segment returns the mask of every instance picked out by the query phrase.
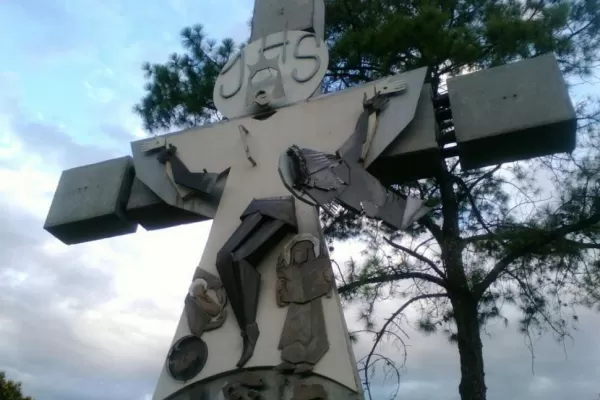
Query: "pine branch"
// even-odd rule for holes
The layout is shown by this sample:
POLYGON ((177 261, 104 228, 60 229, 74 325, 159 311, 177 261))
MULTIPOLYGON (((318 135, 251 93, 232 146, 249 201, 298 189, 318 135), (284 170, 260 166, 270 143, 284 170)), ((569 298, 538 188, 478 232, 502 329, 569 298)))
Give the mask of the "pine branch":
POLYGON ((468 191, 470 192, 476 186, 481 182, 486 179, 490 178, 498 171, 502 168, 503 164, 499 164, 492 169, 488 171, 480 176, 474 181, 469 184, 468 187, 468 191))
POLYGON ((437 266, 433 261, 421 254, 408 248, 401 245, 393 242, 390 238, 384 238, 385 242, 391 246, 406 253, 419 260, 427 264, 445 281, 445 274, 437 266))
MULTIPOLYGON (((515 236, 515 231, 495 233, 489 234, 474 235, 463 239, 463 243, 472 243, 500 238, 501 239, 509 239, 515 236)), ((565 244, 574 248, 583 249, 600 249, 600 243, 582 242, 564 238, 556 243, 565 244)), ((525 226, 515 226, 518 228, 529 231, 530 234, 543 235, 545 231, 525 226)), ((514 229, 515 225, 507 225, 514 229)), ((521 232, 520 234, 525 234, 525 232, 521 232)))
POLYGON ((440 278, 426 273, 416 272, 406 272, 402 273, 383 274, 349 283, 337 289, 339 294, 344 294, 349 293, 365 285, 380 283, 394 282, 395 281, 413 279, 418 279, 434 283, 443 288, 447 288, 446 282, 440 278))
POLYGON ((491 231, 486 222, 485 222, 481 213, 475 202, 475 200, 471 192, 473 186, 469 187, 460 177, 454 176, 454 180, 463 188, 465 196, 467 197, 471 206, 473 212, 477 220, 484 229, 489 235, 494 236, 494 232, 491 231))
POLYGON ((600 249, 600 243, 596 243, 580 242, 574 240, 564 239, 561 242, 580 249, 600 249))
POLYGON ((535 293, 529 284, 518 277, 510 271, 505 272, 515 280, 525 296, 529 299, 531 306, 534 307, 536 313, 542 316, 544 320, 552 330, 560 336, 564 336, 565 332, 561 331, 552 321, 550 317, 539 307, 537 305, 534 297, 535 293))
POLYGON ((447 297, 447 294, 443 293, 437 293, 433 294, 425 294, 417 296, 412 298, 406 302, 391 315, 386 321, 382 327, 377 333, 372 347, 366 358, 364 370, 365 384, 366 388, 370 388, 369 382, 368 369, 371 359, 375 352, 377 346, 385 334, 389 325, 409 306, 414 302, 426 299, 447 297))
POLYGON ((434 222, 430 216, 426 215, 417 221, 420 225, 426 228, 432 235, 440 245, 443 241, 443 236, 442 229, 434 222))
POLYGON ((496 263, 492 269, 483 280, 474 286, 473 291, 475 298, 480 298, 489 287, 506 269, 514 261, 530 252, 535 250, 540 247, 547 245, 559 239, 561 239, 566 235, 577 231, 595 224, 600 223, 600 213, 597 213, 572 225, 566 225, 549 232, 524 246, 518 249, 509 252, 506 256, 496 263))
POLYGON ((462 243, 467 244, 477 242, 479 241, 490 240, 498 237, 501 234, 495 233, 486 233, 488 234, 475 235, 465 238, 462 239, 462 243))

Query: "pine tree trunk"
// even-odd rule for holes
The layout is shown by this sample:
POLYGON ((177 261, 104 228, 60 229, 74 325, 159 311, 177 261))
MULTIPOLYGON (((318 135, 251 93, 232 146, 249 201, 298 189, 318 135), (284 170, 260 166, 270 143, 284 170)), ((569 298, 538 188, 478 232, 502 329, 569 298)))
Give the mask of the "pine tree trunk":
POLYGON ((461 379, 459 387, 459 391, 462 400, 486 400, 486 389, 482 345, 479 326, 477 307, 476 302, 470 299, 462 297, 457 299, 452 299, 457 329, 458 346, 460 359, 461 375, 461 379))

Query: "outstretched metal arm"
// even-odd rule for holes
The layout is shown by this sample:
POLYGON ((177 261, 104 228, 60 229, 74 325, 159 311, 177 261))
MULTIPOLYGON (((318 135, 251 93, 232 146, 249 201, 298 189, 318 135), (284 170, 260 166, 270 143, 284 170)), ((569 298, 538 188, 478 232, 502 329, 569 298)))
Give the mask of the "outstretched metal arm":
POLYGON ((369 217, 378 219, 395 229, 404 229, 429 211, 420 199, 402 196, 385 188, 376 178, 366 171, 362 164, 362 158, 365 153, 364 148, 369 136, 370 124, 376 123, 371 116, 376 115, 386 106, 388 99, 378 93, 372 98, 363 100, 363 111, 359 117, 353 134, 340 148, 335 155, 327 154, 314 150, 292 146, 280 157, 279 172, 285 186, 297 197, 306 202, 318 205, 329 213, 334 213, 336 204, 357 213, 363 212, 369 217))
POLYGON ((205 170, 204 172, 191 172, 176 154, 177 149, 173 144, 168 144, 161 148, 157 157, 158 161, 164 164, 170 162, 173 175, 173 181, 177 184, 196 191, 196 192, 207 195, 211 193, 215 186, 217 181, 223 174, 211 173, 205 170))
POLYGON ((340 148, 336 153, 339 157, 349 162, 363 163, 363 147, 367 142, 369 134, 375 127, 377 114, 385 108, 389 102, 389 98, 378 93, 369 99, 365 92, 363 100, 363 111, 360 115, 352 135, 340 148))
POLYGON ((260 288, 260 274, 256 268, 270 250, 280 242, 286 235, 297 231, 297 224, 293 197, 289 196, 253 200, 240 218, 242 222, 219 251, 217 255, 216 266, 231 305, 243 338, 243 346, 242 355, 236 366, 241 367, 252 357, 259 334, 256 318, 260 288))

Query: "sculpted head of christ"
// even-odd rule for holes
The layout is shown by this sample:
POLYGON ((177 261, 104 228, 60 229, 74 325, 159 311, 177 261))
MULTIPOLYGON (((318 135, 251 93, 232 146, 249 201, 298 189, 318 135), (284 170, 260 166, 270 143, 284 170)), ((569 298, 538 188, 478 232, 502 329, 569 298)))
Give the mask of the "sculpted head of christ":
POLYGON ((247 66, 250 72, 248 76, 247 93, 246 105, 249 106, 256 104, 261 107, 267 107, 272 100, 280 99, 285 97, 284 89, 281 71, 279 67, 279 55, 273 58, 266 59, 264 52, 260 52, 258 61, 252 65, 248 64, 247 66))

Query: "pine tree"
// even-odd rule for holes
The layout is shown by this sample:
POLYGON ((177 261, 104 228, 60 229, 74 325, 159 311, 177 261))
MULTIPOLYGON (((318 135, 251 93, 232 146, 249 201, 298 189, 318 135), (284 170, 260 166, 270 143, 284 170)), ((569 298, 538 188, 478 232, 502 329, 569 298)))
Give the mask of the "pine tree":
POLYGON ((22 392, 22 384, 19 382, 15 382, 7 379, 5 373, 0 371, 0 400, 33 400, 33 397, 24 396, 22 392))

